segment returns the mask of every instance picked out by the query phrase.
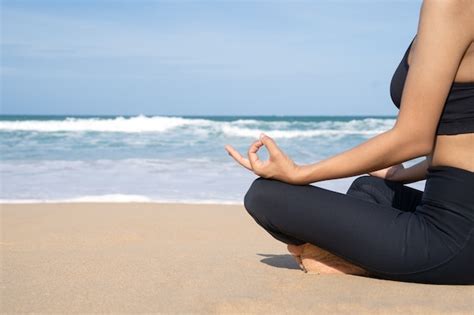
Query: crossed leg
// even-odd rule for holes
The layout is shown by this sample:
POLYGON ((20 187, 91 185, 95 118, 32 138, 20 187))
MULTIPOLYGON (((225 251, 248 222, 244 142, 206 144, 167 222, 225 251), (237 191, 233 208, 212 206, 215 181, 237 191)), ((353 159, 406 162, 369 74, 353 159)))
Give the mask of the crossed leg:
MULTIPOLYGON (((293 234, 284 233, 284 229, 280 229, 274 224, 287 221, 286 226, 292 225, 291 208, 300 206, 302 201, 307 207, 309 202, 313 203, 314 211, 319 211, 320 207, 333 199, 334 211, 339 211, 340 207, 354 208, 350 202, 356 203, 353 198, 361 199, 372 204, 376 204, 400 210, 406 212, 413 212, 420 203, 423 192, 396 182, 389 181, 371 176, 360 176, 354 180, 346 194, 351 197, 343 198, 340 194, 317 187, 314 191, 312 186, 299 186, 296 190, 290 189, 283 183, 278 184, 273 181, 260 178, 255 181, 245 198, 245 205, 250 215, 275 238, 287 244, 289 250, 304 271, 310 273, 339 273, 359 275, 367 275, 371 273, 362 267, 347 260, 303 238, 297 238, 293 234), (270 192, 275 193, 275 189, 288 198, 284 198, 284 204, 277 204, 275 200, 265 199, 265 201, 261 198, 270 192), (272 208, 274 213, 281 220, 272 220, 272 208), (314 193, 316 198, 307 198, 310 192, 314 193), (262 216, 262 207, 266 207, 266 216, 262 216), (259 205, 254 201, 260 201, 259 205), (285 221, 281 221, 282 216, 285 221)), ((293 229, 297 224, 307 229, 307 225, 301 221, 293 221, 293 229)), ((336 213, 333 220, 337 220, 338 215, 336 213)), ((361 208, 360 203, 354 209, 361 208)), ((298 215, 296 210, 293 215, 298 215)), ((388 208, 383 208, 385 212, 388 208)))

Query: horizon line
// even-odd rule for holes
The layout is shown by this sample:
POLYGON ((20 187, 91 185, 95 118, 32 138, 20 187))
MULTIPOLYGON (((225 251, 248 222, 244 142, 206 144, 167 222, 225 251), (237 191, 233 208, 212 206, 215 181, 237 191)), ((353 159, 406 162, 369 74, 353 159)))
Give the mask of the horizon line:
POLYGON ((311 114, 307 115, 297 114, 272 114, 274 115, 266 114, 200 114, 135 114, 73 114, 71 113, 65 114, 5 114, 0 113, 0 116, 4 117, 9 116, 74 116, 79 117, 77 116, 90 117, 92 116, 97 117, 109 117, 113 116, 132 117, 142 116, 151 117, 161 116, 170 117, 177 117, 175 116, 184 117, 230 117, 234 116, 247 117, 332 117, 363 116, 390 117, 395 117, 398 115, 382 114, 327 114, 321 115, 311 114))

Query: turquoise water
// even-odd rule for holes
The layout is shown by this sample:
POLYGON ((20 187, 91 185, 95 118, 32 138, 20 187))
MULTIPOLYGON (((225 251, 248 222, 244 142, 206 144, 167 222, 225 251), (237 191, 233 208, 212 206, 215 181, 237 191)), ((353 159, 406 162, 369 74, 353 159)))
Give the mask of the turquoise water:
MULTIPOLYGON (((1 186, 0 199, 5 202, 32 201, 177 201, 196 202, 241 203, 246 190, 256 175, 236 164, 224 149, 224 144, 231 144, 243 154, 262 131, 275 138, 280 147, 298 163, 312 163, 348 149, 392 127, 396 117, 368 116, 203 116, 142 116, 0 116, 0 166, 1 186)), ((351 178, 314 183, 316 185, 342 192, 346 192, 351 178)), ((266 150, 262 150, 261 158, 267 158, 266 150)), ((413 187, 423 187, 421 182, 413 187)))

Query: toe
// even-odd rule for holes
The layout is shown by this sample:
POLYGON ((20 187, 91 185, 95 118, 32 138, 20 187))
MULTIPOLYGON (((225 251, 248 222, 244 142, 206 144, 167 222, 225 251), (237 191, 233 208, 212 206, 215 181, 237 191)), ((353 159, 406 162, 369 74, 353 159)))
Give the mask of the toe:
POLYGON ((298 245, 288 244, 287 247, 288 250, 292 255, 297 256, 301 255, 303 251, 305 244, 301 245, 298 245))

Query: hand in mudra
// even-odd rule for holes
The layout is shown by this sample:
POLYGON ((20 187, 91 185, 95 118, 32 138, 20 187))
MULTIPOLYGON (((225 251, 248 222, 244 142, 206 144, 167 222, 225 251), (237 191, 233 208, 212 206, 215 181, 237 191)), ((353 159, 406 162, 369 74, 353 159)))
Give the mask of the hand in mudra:
POLYGON ((254 141, 247 152, 248 158, 243 157, 241 154, 230 145, 226 145, 225 148, 229 155, 241 165, 261 177, 266 178, 275 179, 289 183, 295 183, 299 167, 295 164, 293 160, 289 157, 280 149, 272 138, 262 133, 259 140, 254 141), (269 154, 269 159, 265 161, 260 160, 257 154, 258 150, 263 146, 265 146, 269 154))

